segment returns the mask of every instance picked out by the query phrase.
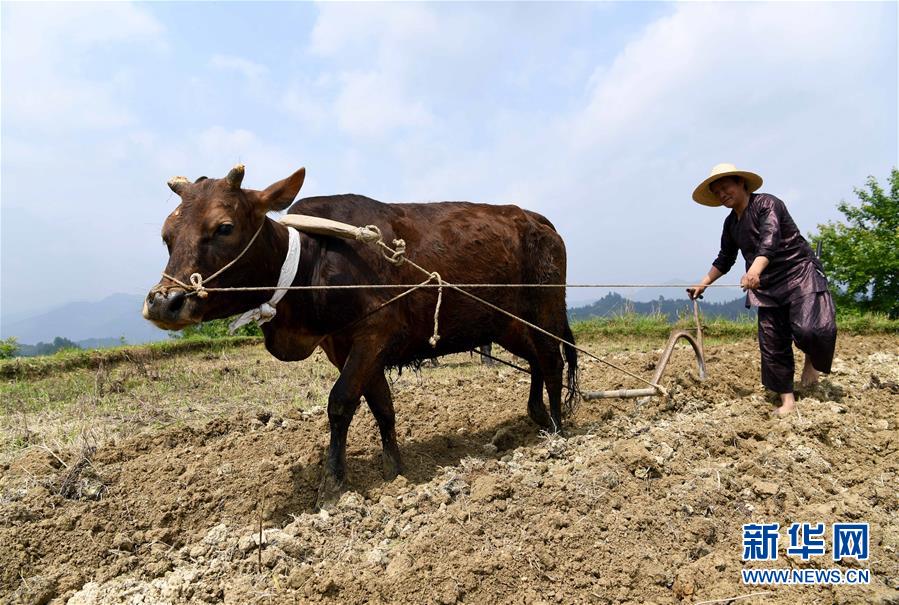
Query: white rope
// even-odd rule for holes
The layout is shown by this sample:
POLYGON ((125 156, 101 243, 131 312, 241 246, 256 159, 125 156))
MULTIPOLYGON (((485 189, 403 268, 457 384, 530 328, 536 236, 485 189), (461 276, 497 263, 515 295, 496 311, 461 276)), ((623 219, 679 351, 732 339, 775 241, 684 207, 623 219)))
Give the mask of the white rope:
POLYGON ((432 336, 429 340, 429 344, 435 349, 440 338, 438 331, 439 325, 439 313, 442 302, 443 286, 444 283, 439 273, 433 271, 430 276, 438 282, 438 294, 434 316, 434 332, 432 336))
MULTIPOLYGON (((526 320, 463 289, 459 285, 443 281, 438 274, 428 271, 411 260, 402 256, 413 267, 429 276, 428 282, 436 274, 438 278, 440 286, 446 286, 527 326, 553 339, 562 344, 567 345, 602 363, 654 388, 660 395, 667 396, 667 390, 659 384, 647 380, 629 371, 603 359, 576 345, 526 320)), ((438 299, 437 312, 435 312, 435 337, 437 328, 437 314, 439 310, 442 287, 438 291, 438 299)), ((389 251, 394 252, 380 239, 376 244, 389 251)), ((392 257, 388 257, 388 260, 398 255, 394 253, 392 257)), ((436 346, 436 341, 432 341, 432 346, 436 346)), ((406 252, 403 247, 402 253, 406 252)))
MULTIPOLYGON (((352 239, 366 243, 379 245, 382 249, 382 255, 390 262, 398 266, 402 265, 405 259, 406 247, 405 241, 401 239, 393 239, 394 250, 384 243, 381 230, 375 225, 359 227, 327 219, 305 215, 290 214, 280 217, 278 222, 286 227, 308 232, 352 239)), ((191 274, 187 284, 163 272, 163 276, 201 298, 206 298, 209 292, 242 291, 303 290, 353 289, 414 288, 435 288, 442 289, 443 283, 407 284, 367 284, 307 286, 292 286, 285 288, 279 286, 235 287, 209 288, 206 284, 232 266, 244 255, 260 233, 266 222, 264 220, 244 249, 236 258, 207 278, 198 273, 191 274)), ((624 284, 618 283, 600 284, 544 284, 522 283, 459 283, 454 287, 475 288, 695 288, 698 284, 624 284)), ((710 284, 703 288, 741 288, 740 284, 710 284)))

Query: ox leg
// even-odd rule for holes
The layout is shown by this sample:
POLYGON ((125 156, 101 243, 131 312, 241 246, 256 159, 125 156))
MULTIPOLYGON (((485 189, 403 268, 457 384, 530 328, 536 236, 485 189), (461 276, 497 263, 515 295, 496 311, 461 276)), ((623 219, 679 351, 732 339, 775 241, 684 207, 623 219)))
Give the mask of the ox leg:
POLYGON ((552 426, 551 419, 544 404, 543 395, 544 382, 542 373, 537 363, 530 363, 531 381, 528 403, 528 415, 539 427, 550 430, 552 426))
POLYGON ((544 375, 544 364, 541 360, 534 342, 526 330, 516 326, 510 329, 496 342, 513 354, 528 361, 530 369, 531 381, 528 403, 528 415, 537 425, 546 430, 552 430, 552 420, 543 401, 544 375))
POLYGON ((553 340, 538 340, 538 363, 542 371, 549 401, 549 408, 552 432, 562 433, 562 391, 563 385, 564 363, 558 344, 553 340))
POLYGON ((344 486, 346 471, 346 442, 348 430, 354 414, 358 406, 365 386, 371 381, 374 371, 383 371, 368 351, 355 350, 351 351, 338 379, 330 393, 328 405, 328 415, 330 430, 330 440, 328 452, 325 460, 321 482, 319 487, 318 502, 319 507, 336 500, 344 486))
POLYGON ((324 462, 316 506, 320 508, 337 500, 344 487, 346 472, 346 440, 349 427, 356 409, 361 401, 358 397, 354 399, 336 402, 332 391, 332 395, 329 399, 328 412, 330 431, 330 441, 327 454, 324 462))
POLYGON ((387 480, 392 480, 402 473, 402 464, 395 431, 395 415, 391 392, 385 376, 382 372, 375 376, 369 384, 364 393, 368 405, 378 423, 383 447, 382 458, 383 477, 387 480))

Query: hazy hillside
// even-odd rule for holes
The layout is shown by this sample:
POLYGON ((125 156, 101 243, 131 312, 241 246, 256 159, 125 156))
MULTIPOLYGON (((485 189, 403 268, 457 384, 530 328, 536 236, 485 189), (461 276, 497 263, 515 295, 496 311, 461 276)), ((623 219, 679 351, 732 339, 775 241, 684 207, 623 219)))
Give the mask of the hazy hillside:
POLYGON ((34 316, 14 321, 0 323, 0 338, 16 337, 20 343, 33 344, 40 342, 52 342, 55 337, 63 337, 76 342, 99 339, 108 342, 112 339, 117 343, 122 336, 131 344, 162 340, 168 337, 169 333, 158 329, 141 317, 142 295, 115 294, 98 301, 69 303, 34 316))
MULTIPOLYGON (((685 287, 657 287, 655 288, 640 288, 629 291, 619 292, 626 298, 635 302, 654 302, 660 298, 673 299, 686 299, 685 287)), ((709 288, 703 293, 702 303, 729 303, 738 297, 743 300, 740 287, 723 287, 723 284, 717 284, 713 287, 709 288)), ((664 284, 692 284, 694 280, 680 279, 666 280, 664 284)))
MULTIPOLYGON (((669 321, 674 321, 679 315, 692 313, 692 305, 688 299, 666 299, 661 297, 650 302, 637 302, 626 298, 615 292, 608 294, 599 300, 589 305, 569 309, 568 313, 571 320, 576 321, 589 319, 595 317, 609 317, 625 313, 650 314, 660 313, 668 317, 669 321)), ((749 315, 755 316, 755 311, 746 309, 744 305, 745 297, 723 302, 711 302, 700 301, 700 311, 703 317, 710 319, 718 317, 734 320, 749 315)))
MULTIPOLYGON (((98 339, 94 338, 77 341, 73 341, 59 337, 55 337, 52 342, 40 342, 33 344, 19 343, 16 356, 26 357, 44 355, 50 355, 64 348, 99 349, 121 346, 125 344, 122 338, 108 338, 98 339)), ((132 344, 142 344, 140 343, 129 343, 132 344)))

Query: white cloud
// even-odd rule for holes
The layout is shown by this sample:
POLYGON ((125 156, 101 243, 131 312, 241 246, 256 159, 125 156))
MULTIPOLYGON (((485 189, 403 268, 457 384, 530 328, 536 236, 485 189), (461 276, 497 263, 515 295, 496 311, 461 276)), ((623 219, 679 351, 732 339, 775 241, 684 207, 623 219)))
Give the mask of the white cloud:
POLYGON ((220 179, 238 161, 248 165, 244 186, 260 189, 295 172, 301 159, 249 130, 212 126, 171 138, 147 129, 135 129, 95 146, 82 147, 76 140, 55 146, 28 142, 3 134, 4 157, 2 226, 3 270, 2 304, 4 312, 28 310, 34 300, 49 304, 59 300, 96 299, 114 292, 140 292, 150 288, 165 265, 166 254, 159 237, 162 220, 179 202, 164 182, 179 173, 194 179, 203 175, 220 179), (53 274, 54 280, 38 279, 53 274))
MULTIPOLYGON (((677 262, 699 275, 716 249, 722 214, 693 205, 688 195, 715 162, 729 161, 764 173, 767 190, 783 198, 804 233, 835 215, 834 204, 867 174, 896 159, 882 156, 884 127, 895 126, 895 92, 884 87, 877 63, 885 46, 875 33, 886 7, 839 4, 679 4, 674 13, 655 22, 620 52, 612 64, 597 74, 585 107, 561 120, 557 133, 548 132, 547 146, 559 145, 571 160, 560 167, 558 183, 572 207, 583 208, 591 202, 585 192, 594 191, 606 203, 605 222, 627 227, 609 232, 607 250, 634 248, 634 234, 658 231, 684 234, 684 245, 671 249, 671 236, 648 239, 637 247, 670 264, 677 262), (875 126, 864 114, 865 95, 881 107, 893 105, 893 116, 875 126), (687 245, 700 232, 704 238, 687 245), (855 154, 846 150, 866 146, 855 154)), ((574 258, 590 255, 588 248, 580 248, 574 258)), ((579 233, 570 240, 583 241, 579 233)))
POLYGON ((58 59, 61 51, 79 52, 85 49, 110 43, 143 41, 164 47, 164 28, 160 22, 135 4, 123 3, 96 3, 79 5, 38 3, 13 3, 5 7, 3 33, 5 45, 16 49, 16 54, 33 62, 58 59))
POLYGON ((432 120, 432 116, 421 101, 408 94, 397 80, 381 72, 370 72, 366 73, 345 73, 342 78, 343 85, 335 106, 339 127, 352 136, 365 137, 381 137, 398 128, 427 126, 432 120))
MULTIPOLYGON (((723 215, 692 204, 689 193, 715 162, 730 161, 765 173, 767 190, 784 198, 804 233, 837 216, 834 205, 874 170, 883 175, 895 161, 895 53, 889 56, 890 38, 895 46, 896 30, 884 25, 895 6, 851 4, 689 3, 673 5, 671 12, 645 27, 607 63, 597 64, 581 105, 552 108, 548 115, 472 103, 471 123, 484 127, 468 146, 451 136, 449 116, 421 103, 431 119, 411 133, 394 132, 390 148, 403 172, 402 183, 413 199, 478 198, 482 201, 513 201, 549 215, 569 241, 572 276, 582 280, 667 277, 702 274, 715 254, 723 215), (616 258, 626 262, 596 264, 596 258, 616 258)), ((412 90, 407 74, 421 74, 419 61, 434 69, 433 56, 413 46, 384 90, 412 90)), ((395 128, 383 103, 371 109, 371 116, 388 114, 385 122, 395 128)), ((451 21, 441 22, 443 38, 455 37, 451 21)), ((328 50, 350 44, 334 34, 328 50)), ((465 54, 455 69, 463 72, 470 64, 465 54)), ((413 96, 394 101, 400 106, 417 101, 413 96)), ((359 116, 365 93, 354 97, 359 116)), ((473 44, 480 54, 492 43, 473 44)), ((526 69, 524 60, 511 69, 526 69)))
POLYGON ((305 127, 315 131, 321 131, 331 122, 335 119, 333 105, 326 102, 327 91, 331 87, 325 82, 314 82, 303 80, 292 84, 280 96, 280 107, 287 115, 296 120, 305 127))
MULTIPOLYGON (((651 24, 640 36, 625 47, 608 69, 602 66, 586 109, 574 117, 579 125, 578 140, 582 145, 601 144, 605 140, 638 134, 652 139, 657 132, 677 132, 679 123, 701 128, 719 128, 726 123, 736 124, 742 116, 758 115, 760 106, 777 98, 780 109, 787 109, 804 93, 817 105, 830 94, 845 95, 847 90, 832 90, 839 77, 849 76, 870 58, 871 47, 861 43, 878 17, 871 11, 859 11, 852 5, 767 4, 745 3, 734 4, 688 3, 680 5, 674 13, 651 24)), ((770 117, 778 119, 778 112, 769 112, 770 117)))
MULTIPOLYGON (((397 4, 363 3, 350 5, 322 4, 310 41, 310 52, 332 63, 338 75, 331 86, 337 127, 352 137, 385 139, 396 131, 411 127, 420 128, 433 123, 433 103, 443 89, 457 93, 467 87, 461 82, 480 71, 479 65, 490 63, 495 53, 484 52, 483 41, 488 39, 489 19, 471 6, 444 7, 437 4, 397 4)), ((307 101, 299 106, 302 112, 315 105, 307 101)))
POLYGON ((99 128, 117 128, 134 122, 134 114, 120 96, 133 80, 129 74, 118 71, 103 73, 91 72, 84 62, 85 55, 93 51, 106 51, 116 45, 141 45, 159 52, 166 47, 163 26, 139 6, 121 3, 87 4, 11 4, 5 5, 2 29, 3 45, 3 100, 6 123, 18 127, 52 132, 99 128))
POLYGON ((323 2, 319 7, 320 13, 310 37, 310 49, 321 56, 333 56, 339 53, 354 56, 369 56, 373 52, 383 55, 389 53, 390 48, 410 48, 410 43, 415 47, 423 40, 430 40, 433 45, 445 37, 446 27, 437 16, 434 5, 408 3, 388 5, 381 3, 359 3, 349 6, 323 2))
MULTIPOLYGON (((244 186, 252 188, 263 188, 276 181, 287 177, 300 167, 297 160, 289 150, 268 142, 254 132, 246 129, 230 129, 220 125, 216 125, 185 135, 180 141, 163 143, 150 150, 156 160, 149 169, 168 178, 177 175, 184 175, 193 180, 201 176, 221 179, 235 164, 242 163, 246 165, 246 176, 244 186)), ((164 188, 164 181, 159 185, 164 188)))
POLYGON ((225 71, 235 71, 239 73, 248 80, 256 80, 264 76, 268 73, 268 68, 264 65, 245 58, 227 55, 215 54, 210 60, 210 65, 217 69, 225 71))

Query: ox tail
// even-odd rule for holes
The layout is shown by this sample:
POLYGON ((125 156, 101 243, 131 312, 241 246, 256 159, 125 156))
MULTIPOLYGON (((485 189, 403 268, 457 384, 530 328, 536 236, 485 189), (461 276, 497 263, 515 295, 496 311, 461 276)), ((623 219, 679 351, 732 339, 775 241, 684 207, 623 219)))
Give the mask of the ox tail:
MULTIPOLYGON (((580 391, 578 381, 577 349, 570 344, 562 344, 563 355, 567 366, 567 393, 564 402, 564 411, 566 416, 570 416, 576 411, 577 405, 580 400, 580 391)), ((575 342, 567 317, 565 319, 563 338, 570 343, 575 342)))

